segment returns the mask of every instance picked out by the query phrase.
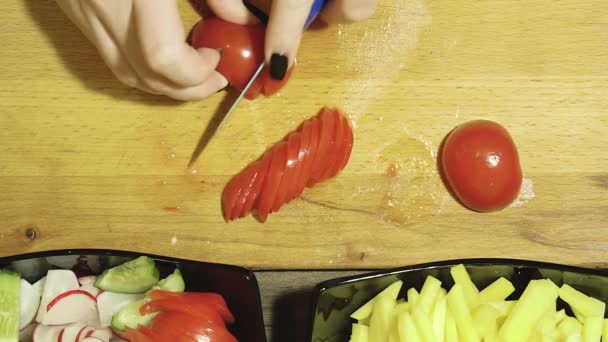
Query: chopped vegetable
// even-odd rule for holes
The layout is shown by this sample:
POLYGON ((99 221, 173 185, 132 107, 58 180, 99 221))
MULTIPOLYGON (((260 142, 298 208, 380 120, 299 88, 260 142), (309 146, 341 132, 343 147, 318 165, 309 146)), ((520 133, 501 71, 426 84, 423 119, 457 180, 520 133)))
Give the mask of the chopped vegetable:
POLYGON ((300 196, 306 187, 312 187, 321 182, 338 174, 346 165, 350 157, 353 145, 353 133, 348 120, 339 110, 324 107, 316 116, 302 123, 296 131, 290 133, 282 140, 271 147, 257 160, 252 163, 229 181, 224 190, 222 197, 222 206, 225 219, 229 221, 248 215, 250 211, 256 210, 260 221, 266 221, 268 214, 279 210, 283 205, 300 196))
POLYGON ((19 337, 20 303, 19 299, 20 295, 21 279, 19 274, 15 272, 6 270, 0 270, 0 342, 17 342, 19 337))
POLYGON ((149 290, 159 282, 159 273, 154 261, 150 258, 146 256, 142 256, 135 259, 106 270, 96 279, 95 286, 100 289, 113 292, 134 294, 143 293, 149 290))
POLYGON ((455 341, 511 342, 530 341, 534 342, 589 341, 608 341, 608 320, 604 319, 605 304, 567 285, 560 288, 549 279, 532 280, 527 285, 519 299, 506 301, 515 291, 513 284, 503 276, 479 291, 469 276, 464 265, 456 265, 449 270, 455 283, 448 292, 441 285, 441 281, 428 275, 419 293, 414 287, 407 290, 407 301, 403 298, 397 299, 403 285, 402 281, 395 281, 350 316, 358 321, 354 324, 350 342, 365 341, 385 341, 389 342, 430 341, 450 342, 455 341), (558 297, 562 298, 576 314, 576 318, 567 315, 565 309, 555 311, 558 297))

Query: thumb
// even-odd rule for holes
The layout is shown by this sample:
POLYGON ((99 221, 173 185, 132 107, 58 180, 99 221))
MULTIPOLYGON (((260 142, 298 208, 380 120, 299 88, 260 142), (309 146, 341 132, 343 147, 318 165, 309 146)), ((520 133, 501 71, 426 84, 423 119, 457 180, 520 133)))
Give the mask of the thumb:
POLYGON ((260 22, 247 8, 244 4, 242 0, 207 0, 207 4, 212 11, 216 15, 222 19, 236 24, 254 24, 260 22))

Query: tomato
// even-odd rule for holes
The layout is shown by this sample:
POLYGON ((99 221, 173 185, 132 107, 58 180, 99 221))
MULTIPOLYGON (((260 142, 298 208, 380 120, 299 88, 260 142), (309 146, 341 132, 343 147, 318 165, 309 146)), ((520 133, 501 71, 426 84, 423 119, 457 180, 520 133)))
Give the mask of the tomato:
MULTIPOLYGON (((191 45, 196 48, 206 47, 216 49, 221 49, 221 58, 216 70, 227 78, 231 86, 242 91, 264 59, 264 48, 265 28, 264 24, 241 25, 228 22, 216 17, 209 17, 196 24, 192 31, 191 40, 191 45)), ((271 78, 269 71, 266 66, 245 96, 249 99, 255 99, 258 95, 270 96, 276 93, 287 83, 293 69, 289 69, 284 79, 280 81, 271 78)))
POLYGON ((440 156, 440 162, 444 178, 454 194, 463 205, 473 210, 481 212, 490 212, 500 210, 512 203, 518 195, 521 186, 522 176, 517 149, 508 131, 498 123, 486 120, 476 120, 462 124, 449 133, 444 142, 440 156))
POLYGON ((237 340, 225 327, 201 320, 197 317, 179 312, 170 311, 161 313, 153 319, 150 328, 140 326, 136 329, 127 328, 128 337, 131 342, 156 342, 161 341, 184 342, 196 342, 200 341, 219 342, 237 342, 237 340))
POLYGON ((303 122, 295 131, 291 132, 280 141, 267 150, 262 158, 252 163, 229 181, 224 190, 222 197, 222 203, 225 219, 230 220, 247 215, 250 210, 257 209, 258 215, 261 221, 265 221, 269 213, 278 211, 282 205, 301 195, 305 187, 311 187, 324 180, 335 176, 346 166, 352 150, 353 142, 353 133, 347 118, 335 109, 323 108, 316 116, 303 122))
POLYGON ((207 341, 214 342, 237 342, 236 338, 230 334, 226 327, 226 322, 233 323, 234 318, 223 298, 219 295, 214 293, 200 293, 188 292, 176 293, 158 290, 154 290, 148 293, 151 300, 140 309, 141 315, 158 312, 151 322, 150 327, 140 326, 136 329, 126 328, 127 337, 132 342, 164 341, 183 342, 207 341))

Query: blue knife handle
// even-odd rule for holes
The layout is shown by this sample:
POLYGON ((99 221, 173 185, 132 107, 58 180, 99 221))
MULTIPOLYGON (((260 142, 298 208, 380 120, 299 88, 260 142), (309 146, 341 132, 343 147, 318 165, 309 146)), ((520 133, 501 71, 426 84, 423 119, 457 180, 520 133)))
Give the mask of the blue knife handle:
POLYGON ((307 29, 312 23, 316 18, 323 8, 325 4, 326 0, 315 0, 311 8, 311 10, 307 19, 305 23, 305 25, 304 29, 307 29))

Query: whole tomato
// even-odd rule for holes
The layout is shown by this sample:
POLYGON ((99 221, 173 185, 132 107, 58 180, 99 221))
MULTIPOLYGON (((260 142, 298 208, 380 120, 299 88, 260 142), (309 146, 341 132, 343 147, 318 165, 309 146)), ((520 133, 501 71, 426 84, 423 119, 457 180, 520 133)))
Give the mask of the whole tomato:
POLYGON ((463 205, 473 210, 481 212, 490 212, 500 210, 511 204, 518 196, 522 180, 522 174, 517 149, 508 131, 498 123, 487 120, 474 120, 462 124, 449 133, 444 142, 440 157, 440 162, 444 178, 454 194, 463 205))
MULTIPOLYGON (((214 17, 210 17, 198 22, 192 30, 191 45, 196 48, 206 47, 221 50, 221 58, 216 70, 226 77, 232 87, 242 91, 264 59, 265 24, 242 25, 236 24, 214 17)), ((270 96, 279 91, 287 82, 291 74, 292 67, 288 72, 283 80, 279 81, 271 79, 268 68, 265 68, 245 96, 249 99, 253 99, 260 95, 270 96)))

